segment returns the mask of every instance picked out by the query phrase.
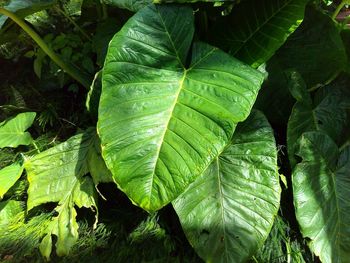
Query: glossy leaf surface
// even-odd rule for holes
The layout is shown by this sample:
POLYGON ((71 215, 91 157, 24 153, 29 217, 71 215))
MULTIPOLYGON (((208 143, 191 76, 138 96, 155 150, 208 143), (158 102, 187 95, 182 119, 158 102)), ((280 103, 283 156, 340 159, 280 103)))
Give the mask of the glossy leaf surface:
POLYGON ((20 145, 28 145, 32 142, 32 138, 29 132, 25 132, 32 124, 36 115, 36 112, 28 112, 24 113, 21 113, 13 118, 0 123, 0 148, 9 147, 16 147, 20 145))
POLYGON ((199 255, 207 262, 246 262, 264 242, 268 235, 279 207, 280 191, 277 161, 277 151, 272 129, 262 113, 254 111, 246 121, 238 125, 232 139, 223 152, 195 182, 191 184, 187 191, 173 202, 174 207, 179 217, 182 226, 188 239, 199 255))
POLYGON ((4 195, 16 182, 20 177, 24 169, 22 165, 18 163, 14 163, 14 164, 8 166, 0 170, 0 200, 2 199, 4 195))
POLYGON ((98 131, 102 142, 102 154, 118 185, 128 196, 136 204, 149 211, 157 210, 170 202, 186 189, 189 184, 206 169, 214 158, 218 156, 232 136, 236 124, 247 117, 255 100, 263 78, 261 73, 247 66, 218 49, 203 43, 193 43, 191 57, 189 53, 194 29, 192 8, 182 6, 159 6, 151 5, 135 14, 115 36, 110 44, 103 72, 102 89, 99 111, 98 131), (190 66, 186 66, 187 59, 191 59, 190 66))
MULTIPOLYGON (((25 168, 27 172, 29 184, 27 206, 29 210, 39 205, 49 202, 54 202, 59 203, 55 209, 58 215, 53 218, 47 230, 47 234, 40 245, 40 250, 45 257, 49 258, 52 247, 52 235, 57 235, 56 252, 59 255, 67 255, 69 251, 74 244, 78 237, 78 225, 76 221, 76 211, 74 207, 96 208, 94 183, 89 176, 82 177, 90 172, 93 176, 91 165, 96 169, 96 162, 102 161, 101 155, 99 158, 95 148, 96 138, 96 134, 94 129, 89 129, 83 133, 75 136, 67 141, 45 151, 26 161, 25 168)), ((100 171, 95 171, 97 176, 102 176, 100 171)))
POLYGON ((286 40, 289 35, 299 26, 304 16, 304 10, 308 0, 281 0, 277 1, 265 0, 246 0, 235 6, 230 14, 217 23, 212 31, 215 45, 227 51, 233 56, 247 63, 256 68, 263 63, 267 61, 286 40))
MULTIPOLYGON (((6 4, 3 8, 7 10, 17 14, 18 16, 22 18, 26 16, 34 13, 47 8, 51 6, 56 3, 56 0, 10 0, 7 5, 6 4)), ((4 15, 0 15, 0 29, 8 18, 4 15)))
POLYGON ((348 262, 350 255, 350 150, 350 146, 346 147, 340 154, 337 146, 330 137, 320 132, 309 132, 303 134, 299 142, 299 147, 298 155, 302 158, 302 162, 297 164, 292 176, 294 200, 294 205, 296 210, 296 214, 303 236, 310 239, 309 246, 314 253, 319 256, 322 262, 336 262, 343 263, 348 262))

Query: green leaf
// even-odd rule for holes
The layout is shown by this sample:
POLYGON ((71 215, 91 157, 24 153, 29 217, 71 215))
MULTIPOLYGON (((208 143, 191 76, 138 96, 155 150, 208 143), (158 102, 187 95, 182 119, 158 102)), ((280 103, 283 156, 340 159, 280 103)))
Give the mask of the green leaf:
POLYGON ((292 176, 294 203, 296 214, 303 236, 310 239, 309 245, 311 250, 320 257, 322 262, 348 262, 350 255, 350 183, 349 179, 350 175, 350 147, 347 147, 339 154, 338 148, 331 138, 320 132, 307 132, 300 137, 298 155, 304 160, 296 166, 292 176))
POLYGON ((349 92, 346 92, 347 86, 343 88, 336 82, 324 87, 317 92, 313 101, 312 101, 310 96, 307 92, 306 89, 299 86, 300 90, 304 89, 304 91, 298 91, 305 95, 300 95, 292 110, 287 127, 287 142, 289 159, 293 167, 297 163, 294 156, 297 145, 297 141, 304 132, 311 131, 323 131, 329 135, 335 142, 341 142, 343 132, 349 120, 350 99, 349 92))
POLYGON ((137 12, 138 11, 144 7, 152 3, 158 4, 169 3, 179 3, 184 4, 188 3, 205 2, 233 2, 236 0, 102 0, 104 3, 112 5, 118 7, 118 8, 127 9, 133 12, 137 12))
POLYGON ((58 204, 55 209, 58 215, 53 218, 47 229, 46 236, 43 240, 40 249, 43 255, 47 257, 50 255, 52 242, 51 237, 52 234, 57 236, 56 253, 60 256, 68 254, 78 237, 78 225, 76 221, 76 214, 75 206, 90 208, 94 210, 96 207, 96 196, 93 182, 91 178, 84 175, 90 172, 93 177, 98 181, 101 176, 102 171, 92 171, 91 166, 97 165, 93 168, 103 167, 99 162, 104 162, 96 151, 96 145, 98 139, 94 129, 89 129, 83 133, 77 135, 62 143, 39 154, 25 162, 25 168, 27 172, 29 184, 27 206, 29 210, 39 205, 49 202, 57 202, 58 204))
MULTIPOLYGON (((47 8, 51 6, 56 3, 56 0, 10 0, 8 4, 5 6, 3 6, 3 8, 14 13, 18 16, 23 18, 31 14, 35 13, 39 11, 47 8)), ((3 15, 0 15, 0 30, 2 26, 3 26, 7 19, 7 17, 3 15)))
POLYGON ((345 68, 347 60, 345 49, 337 27, 333 20, 327 15, 311 6, 306 9, 305 18, 302 24, 288 40, 282 48, 278 51, 277 55, 280 62, 284 68, 293 68, 301 74, 309 88, 326 83, 333 79, 345 68))
POLYGON ((36 115, 36 112, 28 112, 24 113, 21 113, 11 119, 6 120, 0 123, 0 148, 8 147, 12 147, 14 148, 20 145, 28 145, 32 142, 32 138, 29 132, 25 132, 32 124, 36 115))
POLYGON ((279 207, 280 189, 277 162, 277 152, 273 132, 268 122, 262 113, 254 111, 244 123, 238 125, 231 141, 226 147, 224 151, 194 183, 172 203, 179 217, 182 226, 188 239, 199 255, 207 262, 246 262, 266 240, 271 228, 279 207))
POLYGON ((14 164, 8 166, 0 170, 0 200, 2 199, 4 195, 16 182, 20 177, 23 171, 23 165, 22 165, 18 163, 14 163, 14 164))
POLYGON ((103 72, 102 83, 102 91, 99 110, 98 130, 102 144, 102 154, 118 185, 133 202, 148 211, 156 211, 174 199, 209 166, 212 160, 218 156, 232 136, 236 124, 246 119, 255 100, 263 78, 261 73, 247 66, 218 49, 202 43, 193 43, 191 59, 189 53, 194 30, 192 9, 185 6, 159 6, 151 5, 135 14, 115 36, 110 44, 103 72), (185 66, 187 59, 191 60, 189 68, 185 66))
POLYGON ((304 16, 304 10, 308 0, 281 0, 277 1, 265 0, 246 0, 235 6, 232 11, 231 14, 219 20, 212 30, 215 44, 219 47, 227 51, 233 56, 249 64, 255 68, 267 61, 286 40, 289 35, 299 26, 304 16))
POLYGON ((118 8, 127 9, 133 12, 137 12, 138 11, 144 7, 152 3, 152 0, 102 0, 104 3, 118 7, 118 8))
POLYGON ((7 224, 13 220, 13 218, 17 216, 22 212, 24 217, 24 207, 23 202, 19 201, 12 200, 8 200, 6 201, 0 202, 0 226, 3 226, 7 224))
POLYGON ((157 4, 168 3, 177 3, 186 4, 200 2, 212 2, 217 3, 230 2, 234 2, 237 0, 153 0, 153 3, 157 4))

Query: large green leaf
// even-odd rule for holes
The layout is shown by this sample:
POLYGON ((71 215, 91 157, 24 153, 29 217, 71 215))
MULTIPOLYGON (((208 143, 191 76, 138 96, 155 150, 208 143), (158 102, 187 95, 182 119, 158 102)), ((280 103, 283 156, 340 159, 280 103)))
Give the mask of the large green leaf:
POLYGON ((291 68, 295 69, 301 74, 309 88, 329 82, 340 72, 345 68, 347 60, 346 52, 337 27, 333 20, 327 15, 311 6, 306 9, 305 18, 301 26, 290 37, 283 47, 277 52, 278 58, 284 68, 291 68))
POLYGON ((104 3, 118 7, 118 8, 127 9, 133 12, 136 12, 149 4, 153 3, 152 2, 152 0, 102 0, 104 3))
POLYGON ((219 20, 212 31, 214 39, 214 43, 228 52, 235 57, 255 67, 257 67, 268 60, 275 52, 285 42, 287 38, 300 24, 304 16, 304 10, 308 0, 281 0, 277 1, 265 0, 245 0, 233 8, 231 14, 219 20))
POLYGON ((25 168, 27 172, 29 184, 27 206, 29 210, 39 205, 49 202, 57 202, 58 206, 55 209, 58 215, 53 218, 51 223, 47 228, 47 234, 44 238, 40 246, 40 250, 45 257, 49 258, 52 248, 52 234, 57 236, 56 251, 57 255, 66 255, 74 244, 78 237, 78 225, 76 221, 76 211, 74 207, 96 208, 94 183, 91 178, 84 175, 90 172, 95 178, 104 178, 102 174, 103 164, 98 163, 98 160, 103 161, 96 151, 96 134, 94 129, 89 129, 83 133, 77 135, 62 143, 39 154, 25 162, 25 168), (101 170, 94 170, 92 173, 92 168, 101 170))
POLYGON ((182 6, 159 6, 151 5, 135 14, 115 36, 110 44, 103 72, 102 94, 100 100, 98 130, 102 144, 102 154, 118 185, 136 204, 149 211, 153 211, 159 209, 171 201, 187 188, 190 183, 206 169, 214 158, 218 156, 232 136, 236 124, 247 117, 255 100, 263 78, 261 73, 243 64, 222 51, 202 43, 194 43, 192 47, 192 59, 189 54, 194 29, 192 8, 182 6), (191 60, 189 68, 185 66, 187 59, 191 60))
POLYGON ((232 139, 223 152, 195 182, 190 185, 189 189, 173 202, 174 207, 180 219, 181 224, 187 237, 199 255, 207 262, 246 262, 264 242, 268 235, 279 207, 280 191, 277 161, 277 152, 273 132, 266 118, 259 112, 254 111, 244 123, 238 125, 232 139))
POLYGON ((32 138, 29 132, 25 132, 32 124, 36 115, 36 112, 28 112, 24 113, 21 113, 13 118, 0 123, 0 148, 9 147, 16 147, 20 145, 28 145, 32 142, 32 138))
MULTIPOLYGON (((16 13, 19 17, 24 17, 49 7, 56 3, 57 0, 10 0, 8 4, 7 5, 2 8, 4 8, 9 11, 16 13)), ((7 19, 7 17, 3 15, 0 15, 0 30, 3 25, 7 19)))
POLYGON ((292 176, 294 199, 294 205, 296 210, 296 214, 303 236, 310 239, 309 246, 314 253, 319 256, 322 262, 333 262, 344 263, 349 262, 350 254, 350 150, 350 146, 347 147, 339 154, 338 148, 331 138, 320 132, 309 132, 303 134, 299 142, 300 147, 297 154, 304 160, 296 166, 292 176))
POLYGON ((314 99, 312 100, 306 90, 306 86, 301 84, 294 87, 299 87, 299 90, 291 90, 292 93, 297 100, 293 108, 288 122, 287 133, 287 142, 289 158, 292 166, 296 165, 296 161, 294 156, 297 145, 297 141, 304 132, 311 131, 323 131, 329 135, 332 139, 338 143, 341 143, 344 131, 349 121, 350 98, 350 94, 347 90, 348 86, 343 87, 336 82, 319 90, 316 94, 314 99))
POLYGON ((207 2, 233 2, 236 0, 101 0, 105 3, 118 7, 118 8, 127 9, 133 12, 137 12, 138 11, 144 7, 152 3, 160 4, 165 3, 180 3, 184 4, 186 3, 207 2))
POLYGON ((15 163, 11 165, 4 168, 0 170, 0 200, 2 199, 4 195, 16 182, 20 177, 24 169, 22 165, 18 163, 15 163))

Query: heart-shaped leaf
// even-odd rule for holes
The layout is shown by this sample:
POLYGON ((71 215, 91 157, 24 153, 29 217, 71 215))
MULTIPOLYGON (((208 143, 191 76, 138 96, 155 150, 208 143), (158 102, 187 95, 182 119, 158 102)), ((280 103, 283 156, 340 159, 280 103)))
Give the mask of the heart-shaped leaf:
POLYGON ((25 132, 32 124, 36 115, 36 112, 27 112, 25 113, 21 113, 13 118, 0 123, 0 148, 8 147, 12 147, 14 148, 20 145, 28 145, 32 142, 32 138, 29 132, 25 132))
POLYGON ((189 55, 194 30, 192 9, 185 6, 162 6, 150 5, 134 15, 114 37, 110 43, 103 72, 102 91, 99 108, 98 130, 102 145, 102 154, 118 185, 129 197, 134 202, 146 210, 153 211, 159 209, 174 199, 188 187, 209 165, 222 151, 231 138, 237 123, 247 119, 263 79, 262 74, 219 50, 204 43, 193 43, 191 56, 189 55), (191 66, 186 66, 189 59, 191 66))

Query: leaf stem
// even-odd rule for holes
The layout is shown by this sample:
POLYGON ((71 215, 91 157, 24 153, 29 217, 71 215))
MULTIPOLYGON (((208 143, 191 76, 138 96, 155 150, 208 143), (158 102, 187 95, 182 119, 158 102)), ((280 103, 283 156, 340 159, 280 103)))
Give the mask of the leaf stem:
POLYGON ((51 59, 69 75, 74 79, 83 85, 84 87, 89 88, 90 84, 90 77, 73 66, 65 62, 52 50, 49 47, 39 35, 31 28, 20 18, 15 14, 3 8, 0 8, 0 13, 10 18, 28 34, 38 45, 51 59))
POLYGON ((345 143, 340 146, 339 151, 340 152, 342 152, 346 147, 350 145, 350 137, 345 143))
POLYGON ((87 40, 91 42, 92 40, 90 36, 73 20, 68 14, 67 16, 67 13, 59 7, 56 7, 56 10, 61 14, 68 20, 69 20, 69 21, 87 40))
POLYGON ((350 1, 348 0, 342 0, 342 1, 337 7, 332 16, 332 20, 333 19, 335 20, 342 8, 347 4, 349 4, 350 1))
POLYGON ((105 20, 108 18, 108 12, 106 4, 104 4, 101 0, 102 14, 102 19, 105 20))

